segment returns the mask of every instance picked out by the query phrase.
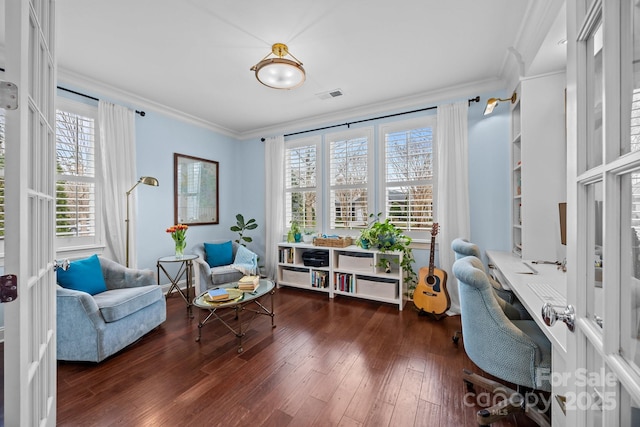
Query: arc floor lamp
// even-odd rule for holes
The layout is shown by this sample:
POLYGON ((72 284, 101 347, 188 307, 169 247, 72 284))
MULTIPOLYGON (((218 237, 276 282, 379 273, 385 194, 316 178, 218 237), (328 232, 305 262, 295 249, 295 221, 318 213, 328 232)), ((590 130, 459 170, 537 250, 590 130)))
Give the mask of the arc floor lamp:
POLYGON ((130 211, 129 204, 129 197, 132 192, 139 184, 143 184, 153 186, 157 186, 160 184, 156 178, 147 176, 143 176, 135 183, 131 189, 126 192, 126 220, 125 218, 126 226, 126 267, 129 267, 129 258, 130 236, 129 215, 130 211))

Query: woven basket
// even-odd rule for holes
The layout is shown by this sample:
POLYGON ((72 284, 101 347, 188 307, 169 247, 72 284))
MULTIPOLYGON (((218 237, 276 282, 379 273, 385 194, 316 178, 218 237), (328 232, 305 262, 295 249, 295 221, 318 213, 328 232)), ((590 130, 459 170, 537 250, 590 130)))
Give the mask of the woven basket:
POLYGON ((336 247, 341 248, 349 246, 352 244, 352 238, 348 236, 344 237, 330 238, 314 238, 314 245, 317 246, 332 247, 336 247))

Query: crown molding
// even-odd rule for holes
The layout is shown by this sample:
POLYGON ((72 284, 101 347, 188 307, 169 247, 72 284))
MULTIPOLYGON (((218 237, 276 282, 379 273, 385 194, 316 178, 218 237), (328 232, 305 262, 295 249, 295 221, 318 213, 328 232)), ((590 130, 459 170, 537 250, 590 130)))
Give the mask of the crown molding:
POLYGON ((198 126, 208 129, 213 131, 236 139, 240 139, 240 134, 230 129, 178 110, 123 90, 88 77, 62 68, 58 68, 58 86, 70 85, 78 87, 90 92, 94 92, 93 96, 100 98, 97 94, 114 99, 129 105, 131 108, 149 110, 198 126))
POLYGON ((521 77, 524 77, 540 49, 546 36, 561 10, 563 6, 564 2, 553 0, 536 0, 530 2, 526 12, 519 32, 515 40, 514 48, 520 55, 520 60, 522 63, 521 77))
POLYGON ((479 81, 393 99, 371 104, 366 106, 342 110, 295 121, 281 123, 266 127, 243 132, 237 132, 175 109, 79 74, 62 69, 58 69, 58 85, 70 85, 105 97, 109 97, 139 109, 150 110, 242 141, 259 138, 266 136, 284 134, 321 126, 331 123, 353 120, 366 116, 377 115, 405 109, 423 108, 425 105, 467 97, 475 96, 479 93, 485 93, 505 89, 505 81, 498 78, 479 81))
POLYGON ((475 96, 480 93, 485 93, 505 89, 505 81, 495 78, 436 90, 393 99, 356 108, 342 110, 301 120, 281 123, 271 126, 241 133, 240 139, 245 140, 302 131, 306 129, 320 127, 346 121, 357 120, 365 116, 387 114, 394 111, 421 108, 429 104, 436 104, 440 102, 475 96))

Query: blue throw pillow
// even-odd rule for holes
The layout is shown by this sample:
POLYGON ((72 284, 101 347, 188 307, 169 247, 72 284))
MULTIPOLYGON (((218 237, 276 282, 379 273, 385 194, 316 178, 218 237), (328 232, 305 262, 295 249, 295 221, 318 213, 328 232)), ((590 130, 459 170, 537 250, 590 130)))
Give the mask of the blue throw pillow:
POLYGON ((88 258, 70 262, 70 268, 66 271, 59 269, 56 271, 58 284, 65 288, 81 291, 94 295, 106 291, 107 289, 98 256, 94 255, 88 258))
POLYGON ((228 240, 228 242, 216 244, 212 243, 204 243, 204 245, 206 256, 206 260, 210 267, 215 267, 228 265, 232 264, 233 260, 233 253, 232 242, 228 240))

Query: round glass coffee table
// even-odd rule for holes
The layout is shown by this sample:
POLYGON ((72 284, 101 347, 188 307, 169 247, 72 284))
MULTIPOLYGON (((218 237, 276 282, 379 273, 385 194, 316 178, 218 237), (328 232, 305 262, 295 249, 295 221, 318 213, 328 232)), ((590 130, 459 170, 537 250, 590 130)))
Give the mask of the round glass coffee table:
POLYGON ((274 283, 270 280, 260 278, 258 287, 253 291, 243 291, 238 289, 238 283, 234 282, 217 286, 228 290, 229 296, 228 300, 212 302, 205 299, 208 290, 195 297, 193 301, 193 305, 201 309, 209 311, 208 315, 198 323, 198 335, 196 342, 201 340, 202 327, 212 318, 219 320, 232 333, 238 338, 239 342, 238 353, 243 352, 242 339, 253 321, 259 315, 265 315, 271 317, 271 326, 275 329, 274 318, 275 314, 273 308, 273 295, 275 291, 274 283), (218 312, 225 309, 231 309, 235 310, 234 325, 219 316, 218 312), (260 299, 268 294, 270 295, 270 310, 261 303, 260 299), (246 319, 243 313, 251 313, 250 318, 246 319))

